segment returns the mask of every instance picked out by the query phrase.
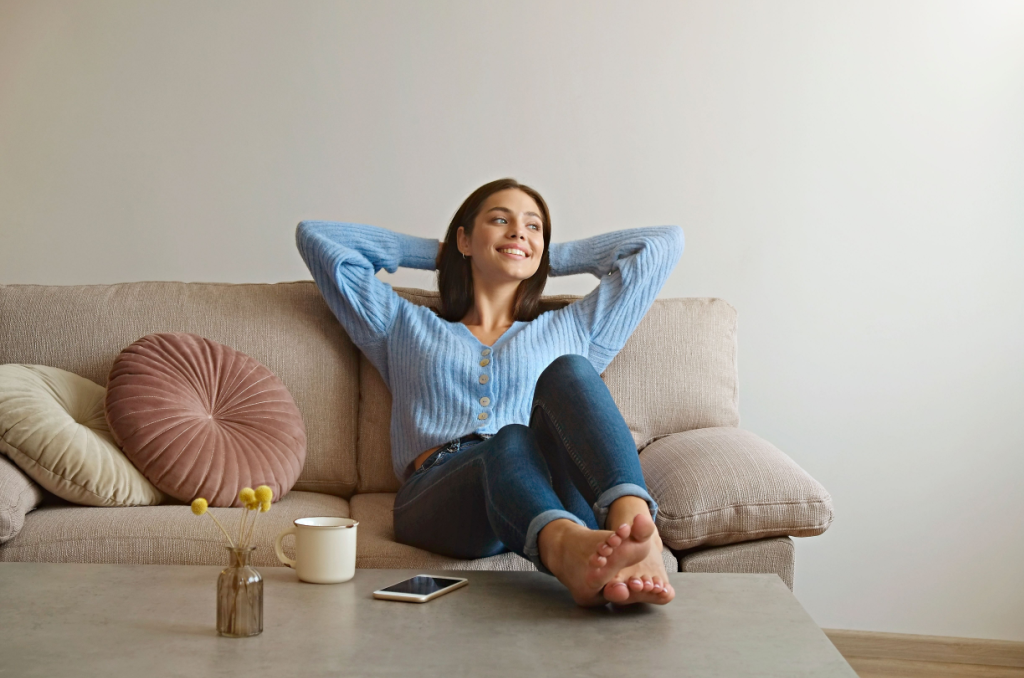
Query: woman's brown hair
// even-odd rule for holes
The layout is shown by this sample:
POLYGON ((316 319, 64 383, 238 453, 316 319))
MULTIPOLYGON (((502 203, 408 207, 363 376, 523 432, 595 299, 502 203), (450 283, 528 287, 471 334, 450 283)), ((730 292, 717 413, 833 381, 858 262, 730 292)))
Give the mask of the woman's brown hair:
POLYGON ((515 321, 531 321, 539 315, 539 303, 549 271, 550 217, 546 203, 537 191, 510 178, 503 178, 488 183, 478 188, 469 195, 455 213, 446 233, 443 245, 437 257, 436 265, 440 298, 439 316, 451 322, 461 321, 474 305, 474 290, 471 260, 463 257, 458 248, 457 234, 460 225, 467 236, 471 236, 476 218, 483 204, 492 194, 509 189, 517 189, 529 195, 541 210, 544 246, 542 258, 535 274, 519 284, 513 303, 512 316, 515 321))

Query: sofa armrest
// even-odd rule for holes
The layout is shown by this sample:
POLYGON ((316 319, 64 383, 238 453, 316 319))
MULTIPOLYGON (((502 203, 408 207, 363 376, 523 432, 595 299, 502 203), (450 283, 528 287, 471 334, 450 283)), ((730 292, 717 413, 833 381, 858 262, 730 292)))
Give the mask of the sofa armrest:
POLYGON ((657 440, 641 450, 640 459, 648 489, 659 506, 657 523, 661 539, 672 549, 688 549, 700 546, 722 545, 780 536, 806 537, 822 534, 833 520, 832 498, 822 486, 779 449, 750 432, 730 426, 698 429, 672 434, 657 440))

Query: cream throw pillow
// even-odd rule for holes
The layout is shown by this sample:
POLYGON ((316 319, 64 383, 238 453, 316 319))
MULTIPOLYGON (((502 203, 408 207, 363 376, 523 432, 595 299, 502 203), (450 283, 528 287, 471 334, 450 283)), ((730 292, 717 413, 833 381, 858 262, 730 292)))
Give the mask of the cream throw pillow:
POLYGON ((85 378, 57 368, 39 365, 0 364, 0 451, 43 487, 58 496, 71 502, 91 506, 158 505, 164 497, 131 463, 114 442, 105 420, 104 403, 106 389, 85 378))

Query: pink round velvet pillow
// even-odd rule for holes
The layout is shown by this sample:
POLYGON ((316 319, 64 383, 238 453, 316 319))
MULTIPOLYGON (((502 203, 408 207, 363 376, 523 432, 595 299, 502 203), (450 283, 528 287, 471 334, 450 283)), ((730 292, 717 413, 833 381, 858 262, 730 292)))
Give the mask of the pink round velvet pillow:
POLYGON ((105 404, 107 422, 114 438, 125 454, 152 484, 171 497, 188 502, 199 496, 207 499, 211 506, 242 506, 237 494, 244 487, 270 486, 277 501, 292 488, 302 470, 306 451, 306 432, 298 407, 279 378, 249 355, 197 335, 182 333, 154 333, 141 338, 118 355, 109 374, 105 404))

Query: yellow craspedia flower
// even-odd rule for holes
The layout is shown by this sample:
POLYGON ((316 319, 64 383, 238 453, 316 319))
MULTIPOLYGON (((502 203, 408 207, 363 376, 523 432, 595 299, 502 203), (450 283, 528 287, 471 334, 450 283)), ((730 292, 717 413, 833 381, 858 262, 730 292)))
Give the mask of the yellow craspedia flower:
POLYGON ((197 498, 192 502, 191 507, 192 512, 197 516, 206 513, 208 506, 208 502, 203 498, 197 498))
POLYGON ((254 490, 252 488, 246 487, 241 490, 239 494, 239 498, 243 505, 247 506, 257 500, 254 490))
POLYGON ((271 502, 270 501, 266 501, 261 503, 260 508, 260 512, 266 512, 270 510, 271 506, 271 502))
POLYGON ((246 504, 245 507, 248 510, 255 510, 259 508, 261 503, 257 501, 253 501, 246 504))
POLYGON ((267 503, 271 502, 273 495, 272 489, 269 486, 261 485, 255 489, 255 496, 258 501, 262 503, 267 503))

